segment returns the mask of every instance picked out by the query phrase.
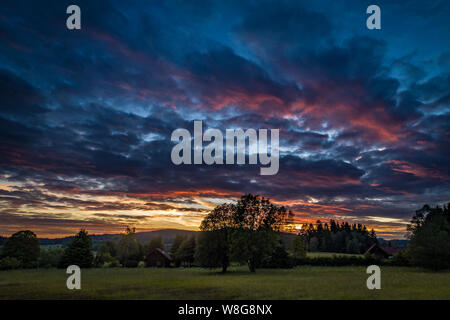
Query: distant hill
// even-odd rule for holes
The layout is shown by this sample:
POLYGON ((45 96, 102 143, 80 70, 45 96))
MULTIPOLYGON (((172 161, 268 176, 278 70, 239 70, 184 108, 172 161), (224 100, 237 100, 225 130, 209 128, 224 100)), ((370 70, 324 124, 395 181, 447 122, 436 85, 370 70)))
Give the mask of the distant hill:
MULTIPOLYGON (((145 232, 137 232, 137 240, 144 243, 150 241, 152 238, 161 236, 166 249, 170 247, 176 235, 178 234, 190 236, 198 231, 183 230, 175 229, 163 229, 159 230, 145 232)), ((93 245, 94 250, 97 250, 99 246, 103 243, 107 241, 113 241, 117 242, 121 239, 121 234, 105 234, 101 235, 90 235, 93 245)), ((64 247, 73 239, 73 235, 69 237, 51 239, 47 238, 41 238, 39 239, 41 246, 60 246, 64 247)), ((281 239, 286 248, 295 236, 294 234, 286 233, 281 234, 281 239)))
MULTIPOLYGON (((190 236, 198 231, 196 231, 173 229, 163 229, 147 232, 137 232, 137 239, 141 242, 149 242, 152 238, 161 236, 166 249, 170 247, 176 235, 179 234, 190 236)), ((94 251, 103 243, 107 241, 114 241, 118 242, 121 238, 121 234, 104 234, 100 235, 91 235, 94 251)), ((57 238, 53 239, 45 238, 39 238, 41 246, 57 246, 64 247, 73 239, 73 235, 69 237, 57 238)), ((283 233, 280 237, 286 248, 296 235, 289 233, 283 233)), ((390 240, 392 247, 404 247, 408 244, 408 240, 398 239, 390 240)), ((390 242, 382 238, 377 238, 382 245, 386 245, 390 242)), ((0 236, 0 245, 1 247, 7 238, 7 237, 0 236)))
POLYGON ((163 240, 164 244, 165 243, 167 242, 172 243, 177 234, 179 234, 189 236, 196 233, 197 231, 184 230, 174 229, 163 229, 159 230, 146 232, 137 233, 137 239, 142 242, 144 242, 148 241, 152 238, 161 236, 163 240))
POLYGON ((388 245, 390 241, 392 247, 406 247, 409 241, 410 240, 400 239, 386 240, 382 238, 378 238, 378 242, 379 241, 381 245, 388 245))
MULTIPOLYGON (((161 236, 166 247, 170 246, 174 239, 177 234, 180 234, 189 236, 196 233, 196 231, 183 230, 173 229, 163 229, 159 230, 145 232, 138 232, 136 235, 137 240, 141 242, 147 242, 152 238, 161 236)), ((93 243, 94 251, 103 243, 107 241, 113 241, 117 242, 121 239, 121 234, 105 234, 101 235, 90 235, 93 243)), ((51 239, 47 238, 41 238, 39 239, 41 246, 65 246, 75 237, 71 236, 70 237, 58 238, 51 239)))

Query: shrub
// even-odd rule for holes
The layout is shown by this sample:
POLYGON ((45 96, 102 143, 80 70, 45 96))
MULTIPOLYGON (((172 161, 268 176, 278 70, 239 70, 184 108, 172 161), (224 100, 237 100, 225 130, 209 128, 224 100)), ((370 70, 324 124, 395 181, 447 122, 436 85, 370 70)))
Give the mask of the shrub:
POLYGON ((106 264, 110 264, 117 261, 117 263, 119 263, 118 259, 114 257, 113 258, 109 252, 105 252, 107 253, 97 253, 94 259, 94 266, 97 267, 102 267, 106 264))
POLYGON ((115 268, 122 267, 122 266, 118 260, 116 259, 113 260, 108 262, 106 262, 100 267, 105 268, 115 268))
POLYGON ((411 265, 408 256, 407 250, 401 250, 393 256, 391 260, 387 260, 390 265, 397 266, 409 266, 411 265))
POLYGON ((21 266, 21 262, 17 259, 13 257, 6 257, 0 260, 0 270, 8 270, 19 269, 21 266))
POLYGON ((40 251, 39 263, 39 267, 44 268, 54 268, 58 267, 60 261, 64 252, 64 249, 60 248, 50 248, 48 249, 44 249, 40 251))
POLYGON ((128 260, 124 262, 123 267, 130 268, 136 268, 138 265, 138 261, 136 260, 128 260))
POLYGON ((137 267, 140 268, 145 268, 146 267, 146 263, 143 261, 141 261, 139 262, 137 267))
POLYGON ((288 255, 288 254, 282 245, 280 243, 280 245, 276 247, 271 257, 267 261, 263 262, 262 267, 265 268, 292 268, 294 263, 294 259, 288 255))

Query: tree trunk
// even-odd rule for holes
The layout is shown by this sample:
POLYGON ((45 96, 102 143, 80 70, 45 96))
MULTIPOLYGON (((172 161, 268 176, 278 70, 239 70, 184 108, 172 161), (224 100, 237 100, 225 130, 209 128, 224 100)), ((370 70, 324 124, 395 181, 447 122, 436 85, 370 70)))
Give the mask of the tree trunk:
POLYGON ((255 265, 253 259, 249 259, 248 264, 248 265, 250 272, 256 272, 255 265))
POLYGON ((228 256, 223 256, 222 261, 222 273, 225 273, 229 264, 228 256))

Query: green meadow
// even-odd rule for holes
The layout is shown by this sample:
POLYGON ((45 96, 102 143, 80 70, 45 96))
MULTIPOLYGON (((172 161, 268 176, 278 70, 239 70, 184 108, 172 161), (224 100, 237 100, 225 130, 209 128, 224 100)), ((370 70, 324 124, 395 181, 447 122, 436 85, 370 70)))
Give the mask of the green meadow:
POLYGON ((385 266, 381 268, 381 290, 368 290, 366 286, 366 267, 319 267, 303 266, 292 269, 261 269, 253 274, 249 272, 247 267, 231 267, 228 273, 222 274, 217 270, 195 268, 147 269, 92 269, 82 270, 81 281, 82 290, 67 290, 66 285, 67 276, 65 270, 51 269, 0 271, 0 299, 207 299, 450 299, 450 271, 440 272, 429 272, 421 269, 385 266))

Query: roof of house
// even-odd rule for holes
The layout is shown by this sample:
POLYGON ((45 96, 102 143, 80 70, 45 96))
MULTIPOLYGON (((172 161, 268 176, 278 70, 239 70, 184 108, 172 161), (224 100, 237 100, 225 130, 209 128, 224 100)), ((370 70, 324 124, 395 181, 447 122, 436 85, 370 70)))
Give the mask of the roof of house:
POLYGON ((389 255, 393 255, 402 250, 404 248, 393 247, 385 246, 381 246, 381 249, 389 255))
POLYGON ((370 253, 371 252, 373 248, 377 247, 389 256, 391 256, 402 250, 404 248, 392 247, 386 246, 382 246, 377 243, 375 243, 368 249, 366 253, 370 253))
POLYGON ((174 260, 170 257, 170 255, 168 254, 163 250, 159 248, 156 248, 155 251, 159 252, 161 254, 167 259, 170 261, 174 260))

